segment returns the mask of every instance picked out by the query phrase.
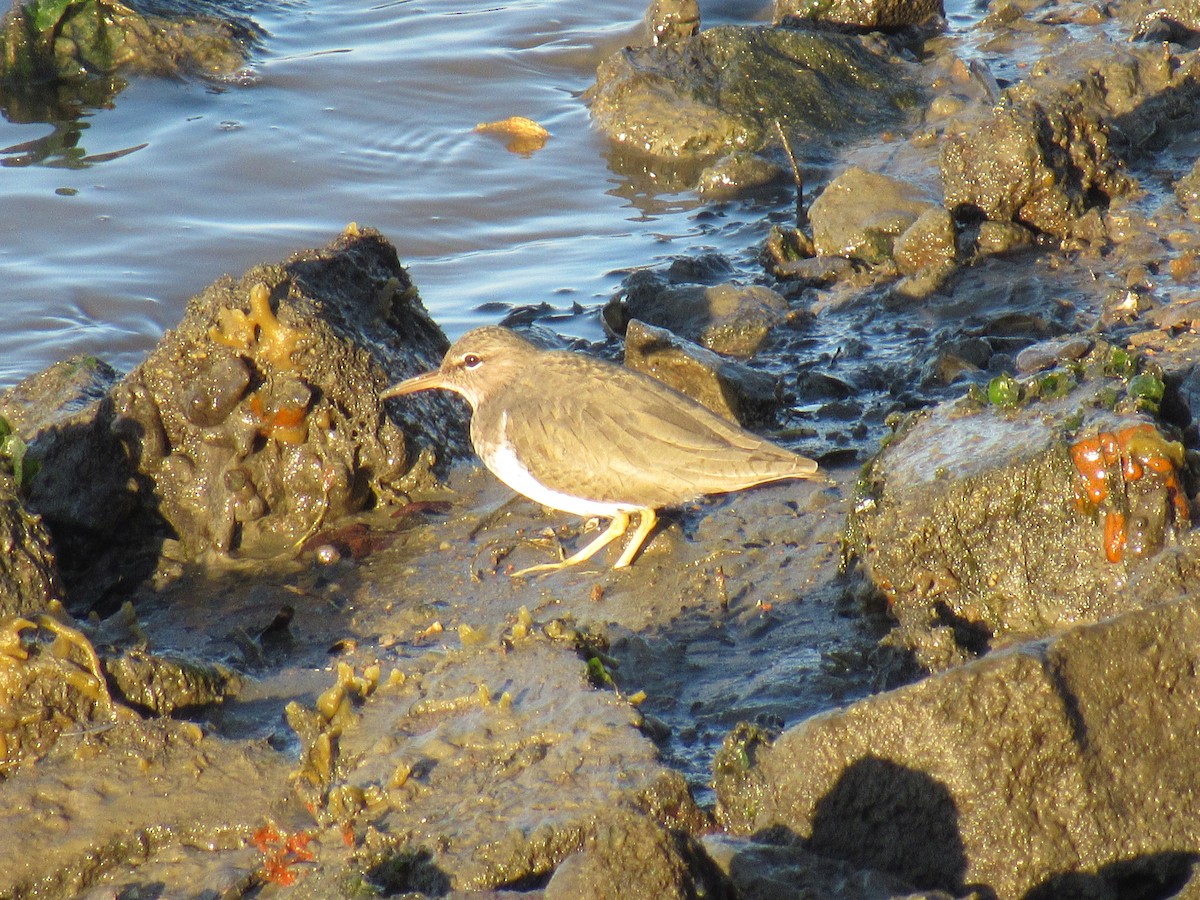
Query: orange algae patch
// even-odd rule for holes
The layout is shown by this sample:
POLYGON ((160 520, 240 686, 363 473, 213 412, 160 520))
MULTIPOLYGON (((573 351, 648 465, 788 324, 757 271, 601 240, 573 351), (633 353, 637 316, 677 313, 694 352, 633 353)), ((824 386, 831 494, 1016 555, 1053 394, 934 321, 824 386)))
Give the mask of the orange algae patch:
POLYGON ((249 403, 250 411, 260 423, 258 429, 261 435, 284 443, 296 445, 304 443, 307 439, 308 429, 305 419, 307 412, 306 407, 299 405, 282 405, 274 409, 266 409, 260 392, 251 396, 249 403))
POLYGON ((258 283, 251 289, 249 297, 249 313, 237 308, 223 308, 218 313, 218 325, 210 329, 209 336, 216 342, 236 350, 256 352, 278 369, 286 371, 294 368, 291 356, 306 344, 302 332, 283 324, 272 310, 270 304, 270 291, 266 284, 258 283))
POLYGON ((281 834, 273 825, 267 825, 255 831, 252 837, 252 843, 265 857, 259 873, 263 881, 289 887, 297 882, 298 874, 294 867, 297 863, 310 862, 315 859, 315 854, 306 848, 312 839, 312 835, 305 832, 298 832, 288 835, 281 834))
MULTIPOLYGON (((1070 455, 1082 482, 1075 502, 1081 511, 1098 507, 1110 500, 1111 488, 1123 483, 1134 483, 1144 477, 1147 471, 1159 477, 1171 503, 1176 525, 1186 525, 1190 519, 1188 500, 1180 482, 1178 472, 1185 462, 1181 443, 1166 440, 1151 423, 1141 423, 1113 432, 1104 432, 1079 440, 1069 448, 1070 455)), ((1127 519, 1123 509, 1112 508, 1105 511, 1103 546, 1107 560, 1114 563, 1123 561, 1127 545, 1127 519)), ((1122 491, 1117 498, 1123 501, 1122 491)))
POLYGON ((1114 510, 1106 513, 1104 532, 1104 547, 1106 559, 1111 563, 1117 563, 1123 561, 1127 542, 1126 518, 1123 513, 1114 510))

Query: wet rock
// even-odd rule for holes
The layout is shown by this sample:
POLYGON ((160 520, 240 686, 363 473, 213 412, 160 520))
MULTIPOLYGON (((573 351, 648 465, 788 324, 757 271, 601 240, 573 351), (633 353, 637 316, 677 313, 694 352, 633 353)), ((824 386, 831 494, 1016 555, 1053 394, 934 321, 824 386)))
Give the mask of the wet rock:
POLYGON ((901 275, 911 275, 924 270, 937 269, 954 262, 957 254, 956 234, 953 219, 947 210, 940 207, 928 208, 902 233, 895 240, 892 253, 901 275))
POLYGON ((615 143, 676 165, 691 161, 707 161, 737 150, 757 150, 775 140, 776 120, 789 132, 825 139, 847 136, 898 119, 914 97, 899 66, 876 55, 854 37, 789 28, 720 25, 678 43, 660 47, 625 48, 600 64, 595 85, 587 93, 594 121, 615 143))
POLYGON ((1103 345, 1077 370, 1058 370, 1024 382, 998 375, 977 398, 947 403, 912 418, 867 469, 849 528, 868 575, 885 596, 900 625, 892 640, 909 648, 923 666, 937 669, 998 644, 1101 618, 1157 601, 1179 581, 1178 569, 1196 553, 1189 543, 1173 546, 1190 528, 1189 504, 1180 478, 1184 452, 1143 409, 1157 409, 1163 395, 1162 375, 1136 371, 1136 361, 1103 345))
MULTIPOLYGON (((608 824, 625 808, 647 814, 668 828, 696 831, 705 821, 680 777, 662 767, 652 744, 637 730, 639 716, 621 697, 588 686, 585 663, 568 647, 560 647, 538 634, 526 613, 500 643, 484 634, 463 642, 463 648, 427 657, 393 674, 340 672, 338 681, 309 710, 292 703, 287 716, 304 743, 296 790, 321 823, 335 823, 358 830, 367 826, 403 839, 396 852, 425 852, 450 889, 477 890, 542 878, 591 839, 603 845, 608 824)), ((339 883, 344 873, 329 872, 330 885, 339 883)))
POLYGON ((635 319, 628 323, 625 338, 625 365, 659 379, 671 387, 691 397, 722 416, 745 425, 760 422, 771 414, 778 405, 775 379, 768 374, 724 358, 705 348, 680 338, 665 329, 647 325, 635 319))
POLYGON ((1012 222, 987 222, 981 222, 977 230, 973 249, 978 256, 1002 255, 1032 246, 1034 242, 1034 234, 1027 228, 1012 222))
POLYGON ((785 321, 789 306, 780 294, 764 286, 672 284, 662 275, 644 271, 635 273, 626 280, 623 295, 609 302, 603 312, 604 321, 616 334, 623 334, 632 318, 663 328, 696 342, 714 352, 737 357, 748 357, 754 354, 772 329, 785 321))
POLYGON ((971 888, 1003 899, 1027 896, 1118 897, 1121 883, 1145 885, 1161 896, 1173 896, 1189 877, 1198 838, 1200 780, 1186 736, 1200 727, 1200 710, 1193 701, 1200 642, 1200 601, 1186 597, 1100 624, 1075 628, 1048 644, 1030 644, 810 719, 772 740, 745 726, 729 734, 715 764, 719 819, 738 834, 773 833, 795 836, 810 850, 903 877, 918 886, 961 894, 971 888))
POLYGON ((1176 183, 1175 192, 1177 199, 1192 220, 1200 219, 1200 160, 1197 160, 1187 174, 1176 183))
POLYGON ((208 663, 172 654, 152 654, 141 648, 134 648, 101 660, 104 672, 121 702, 155 715, 168 716, 180 711, 218 704, 236 695, 242 687, 241 677, 225 666, 217 663, 208 663))
POLYGON ((773 19, 777 23, 799 20, 851 26, 866 29, 894 29, 924 24, 935 17, 944 15, 943 4, 938 0, 850 0, 835 0, 831 3, 814 0, 775 0, 773 19))
POLYGON ((46 753, 66 730, 115 722, 118 712, 110 696, 98 657, 92 645, 82 633, 49 614, 29 618, 7 616, 0 623, 0 779, 7 776, 23 762, 46 753))
POLYGON ((415 457, 404 433, 419 434, 449 454, 464 448, 461 412, 443 397, 430 396, 397 410, 399 426, 383 407, 377 393, 400 376, 435 367, 448 343, 426 314, 392 247, 375 232, 351 230, 324 250, 301 253, 282 264, 254 268, 237 282, 224 278, 190 301, 181 325, 167 333, 148 359, 112 390, 109 429, 119 436, 146 489, 142 496, 191 552, 240 550, 262 556, 286 552, 339 516, 400 495, 415 457))
POLYGON ((1051 368, 1066 361, 1079 359, 1085 356, 1092 348, 1092 340, 1081 336, 1069 336, 1067 337, 1043 341, 1025 348, 1017 354, 1015 361, 1016 372, 1026 374, 1051 368))
POLYGON ((123 71, 166 76, 197 74, 212 76, 232 74, 244 65, 251 32, 242 24, 208 15, 144 15, 115 0, 83 0, 76 2, 42 0, 26 3, 16 2, 0 24, 0 82, 78 81, 123 71))
POLYGON ((712 200, 731 199, 751 190, 779 182, 784 176, 783 169, 758 155, 747 153, 735 153, 723 157, 701 171, 696 188, 704 198, 712 200))
POLYGON ((960 216, 972 214, 997 222, 1015 222, 1062 239, 1077 236, 1093 238, 1094 222, 1085 216, 1093 206, 1124 194, 1131 184, 1110 147, 1110 126, 1119 118, 1122 129, 1148 127, 1138 118, 1151 113, 1134 109, 1149 96, 1166 91, 1172 78, 1161 51, 1131 50, 1106 60, 1100 67, 1074 47, 1054 60, 1043 60, 1030 78, 1004 92, 1003 99, 987 120, 947 134, 941 149, 941 166, 946 206, 960 216))
POLYGON ((644 24, 650 46, 679 43, 697 34, 700 27, 700 10, 696 0, 651 0, 644 18, 644 24))
POLYGON ((684 900, 704 898, 733 898, 739 896, 697 842, 687 834, 669 831, 647 816, 619 810, 594 830, 585 840, 581 849, 560 864, 545 889, 545 900, 574 900, 581 897, 592 897, 598 900, 621 900, 634 897, 651 897, 684 900))
POLYGON ((853 258, 872 264, 879 264, 891 258, 895 241, 926 212, 937 209, 936 204, 920 189, 908 183, 856 167, 851 167, 831 182, 813 203, 809 213, 812 225, 815 248, 819 255, 853 258))
POLYGON ((28 510, 18 491, 16 481, 11 472, 5 470, 5 461, 0 457, 0 616, 18 616, 45 609, 49 601, 62 597, 62 589, 49 535, 41 519, 28 510))
POLYGON ((949 900, 950 894, 938 891, 917 893, 913 885, 896 876, 821 856, 804 848, 799 840, 773 835, 774 842, 760 841, 723 834, 711 834, 701 839, 703 847, 722 870, 731 878, 742 900, 790 900, 797 897, 836 897, 851 900, 891 900, 895 898, 949 900))
POLYGON ((170 864, 158 870, 184 894, 193 894, 215 881, 212 896, 243 894, 263 862, 263 856, 248 841, 266 820, 288 821, 285 761, 262 741, 236 743, 208 737, 195 723, 162 720, 102 722, 100 727, 76 729, 35 766, 24 766, 3 783, 5 802, 0 812, 0 827, 7 838, 0 842, 0 895, 7 897, 87 897, 110 877, 132 876, 133 890, 161 890, 148 863, 165 859, 170 864), (210 859, 220 851, 224 864, 212 868, 210 859), (44 839, 49 830, 56 836, 50 843, 44 839))

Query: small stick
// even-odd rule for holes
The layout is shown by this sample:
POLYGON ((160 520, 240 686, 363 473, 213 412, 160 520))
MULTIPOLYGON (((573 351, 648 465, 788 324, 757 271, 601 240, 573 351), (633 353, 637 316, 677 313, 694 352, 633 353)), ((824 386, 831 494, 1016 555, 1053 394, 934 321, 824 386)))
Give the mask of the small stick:
POLYGON ((801 171, 794 154, 789 140, 778 117, 774 121, 774 127, 789 161, 792 170, 793 180, 796 190, 796 220, 797 228, 803 228, 807 223, 807 215, 803 199, 803 180, 801 171))

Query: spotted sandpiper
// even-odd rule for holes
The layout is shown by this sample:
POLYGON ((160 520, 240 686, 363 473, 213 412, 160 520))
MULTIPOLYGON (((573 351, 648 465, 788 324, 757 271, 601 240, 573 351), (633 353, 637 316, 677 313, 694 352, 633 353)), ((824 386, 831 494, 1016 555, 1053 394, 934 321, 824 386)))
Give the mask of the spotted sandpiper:
POLYGON ((705 495, 726 493, 785 479, 819 477, 817 463, 753 435, 651 377, 616 364, 572 352, 545 350, 506 328, 491 326, 471 330, 451 346, 438 369, 400 382, 383 393, 384 399, 430 389, 448 389, 465 397, 472 409, 470 433, 474 448, 486 467, 515 491, 546 506, 581 516, 610 517, 610 526, 587 546, 559 562, 532 566, 515 575, 555 570, 583 562, 626 533, 633 513, 639 514, 638 526, 614 567, 626 567, 633 561, 656 523, 656 510, 679 505, 705 495))

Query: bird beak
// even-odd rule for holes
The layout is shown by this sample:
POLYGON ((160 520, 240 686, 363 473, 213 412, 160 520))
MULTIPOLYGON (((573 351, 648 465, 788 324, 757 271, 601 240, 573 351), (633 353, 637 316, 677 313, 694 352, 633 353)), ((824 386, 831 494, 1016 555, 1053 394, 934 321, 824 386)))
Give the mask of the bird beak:
POLYGON ((380 399, 385 399, 402 396, 426 390, 446 387, 440 370, 435 370, 412 377, 389 388, 380 395, 380 399))

